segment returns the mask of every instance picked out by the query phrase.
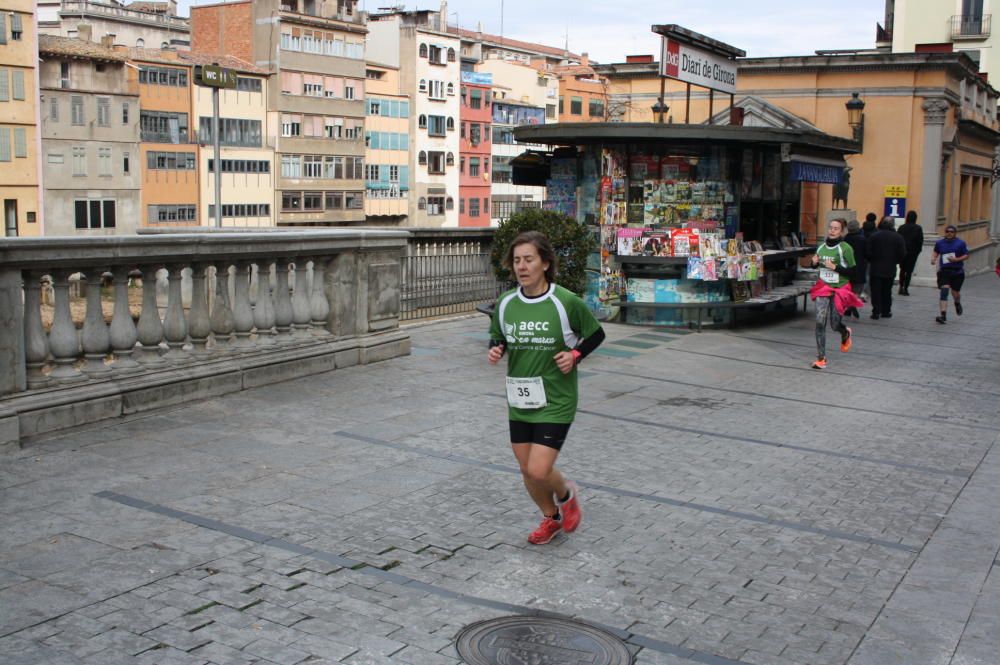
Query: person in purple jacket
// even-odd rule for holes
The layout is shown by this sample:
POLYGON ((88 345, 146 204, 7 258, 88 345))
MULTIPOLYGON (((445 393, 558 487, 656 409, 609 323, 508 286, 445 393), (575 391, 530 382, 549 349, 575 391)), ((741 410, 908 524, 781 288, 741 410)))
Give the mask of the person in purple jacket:
POLYGON ((956 315, 961 316, 963 312, 963 307, 961 303, 960 292, 965 278, 964 263, 969 257, 969 252, 965 241, 957 237, 957 229, 953 224, 945 227, 945 237, 937 240, 932 253, 931 264, 938 266, 937 277, 937 284, 939 288, 939 299, 940 315, 934 319, 940 324, 945 324, 947 317, 947 305, 949 290, 953 296, 956 315))

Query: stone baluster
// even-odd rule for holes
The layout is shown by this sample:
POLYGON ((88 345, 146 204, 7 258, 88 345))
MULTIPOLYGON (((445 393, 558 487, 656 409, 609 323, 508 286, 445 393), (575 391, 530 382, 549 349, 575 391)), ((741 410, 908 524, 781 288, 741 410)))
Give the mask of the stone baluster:
POLYGON ((228 264, 223 263, 215 265, 215 296, 210 317, 214 341, 214 347, 216 351, 228 351, 232 338, 232 333, 234 329, 234 320, 233 313, 230 307, 229 292, 229 277, 228 264))
POLYGON ((25 356, 27 385, 29 389, 39 388, 51 385, 52 381, 42 372, 49 354, 48 341, 42 325, 40 309, 41 274, 30 271, 26 273, 24 288, 25 292, 24 309, 25 307, 24 324, 25 356))
POLYGON ((251 274, 251 264, 244 262, 236 263, 233 315, 235 334, 233 346, 245 350, 253 346, 250 337, 254 324, 253 311, 250 304, 249 295, 249 282, 251 274))
POLYGON ((277 341, 282 344, 290 341, 290 331, 293 318, 293 312, 288 281, 288 267, 289 263, 287 259, 281 258, 276 261, 275 309, 275 326, 278 334, 277 341))
POLYGON ((328 336, 332 335, 327 329, 327 322, 330 311, 330 305, 327 298, 325 287, 326 266, 329 260, 327 257, 313 257, 312 262, 312 285, 310 302, 312 333, 317 336, 328 336))
POLYGON ((196 263, 191 266, 191 279, 192 291, 189 315, 189 333, 193 348, 193 353, 197 355, 204 355, 208 353, 207 346, 208 338, 212 331, 206 288, 206 272, 208 268, 207 264, 196 263))
POLYGON ((142 268, 143 295, 141 312, 137 328, 138 340, 141 343, 139 361, 148 367, 154 367, 163 366, 166 362, 161 358, 159 344, 163 338, 164 330, 160 317, 157 303, 156 290, 158 266, 152 265, 142 268))
POLYGON ((258 264, 257 271, 255 304, 253 312, 254 324, 257 331, 257 342, 261 345, 273 345, 277 343, 274 337, 275 312, 270 281, 272 261, 265 261, 258 264))
POLYGON ((174 264, 168 267, 168 294, 167 307, 163 322, 164 334, 169 350, 164 356, 165 360, 176 362, 185 362, 191 360, 190 356, 183 351, 183 347, 187 340, 188 330, 184 315, 182 299, 182 281, 184 266, 180 264, 174 264))
POLYGON ((308 281, 307 259, 301 257, 295 261, 294 284, 292 298, 293 320, 293 333, 295 337, 300 338, 308 334, 311 315, 308 281))
POLYGON ((133 357, 137 336, 137 330, 130 311, 129 302, 128 285, 130 268, 126 266, 119 266, 113 270, 115 294, 114 309, 109 334, 114 357, 112 369, 126 373, 136 372, 142 367, 133 357))
POLYGON ((113 369, 105 363, 105 359, 111 350, 111 343, 109 330, 104 318, 101 300, 101 287, 104 270, 94 269, 88 273, 86 278, 87 288, 87 305, 81 340, 86 363, 83 368, 83 372, 94 378, 109 374, 113 369))
POLYGON ((55 302, 54 317, 49 336, 49 347, 53 356, 55 366, 49 377, 61 382, 70 382, 77 381, 87 378, 74 365, 78 359, 80 352, 80 344, 79 337, 71 316, 69 298, 69 281, 70 271, 60 270, 52 274, 55 302))

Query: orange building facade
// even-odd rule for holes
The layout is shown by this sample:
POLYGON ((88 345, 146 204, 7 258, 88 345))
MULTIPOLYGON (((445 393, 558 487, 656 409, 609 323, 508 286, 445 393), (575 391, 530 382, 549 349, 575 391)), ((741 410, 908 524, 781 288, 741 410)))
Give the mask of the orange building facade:
POLYGON ((462 72, 460 95, 461 100, 460 121, 460 136, 459 227, 490 227, 491 184, 492 120, 492 75, 473 72, 462 72))

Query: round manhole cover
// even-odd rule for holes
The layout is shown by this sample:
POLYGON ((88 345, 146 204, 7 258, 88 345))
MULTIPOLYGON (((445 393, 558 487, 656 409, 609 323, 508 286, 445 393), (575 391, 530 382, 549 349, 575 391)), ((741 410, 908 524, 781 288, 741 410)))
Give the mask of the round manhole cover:
POLYGON ((606 632, 583 623, 557 618, 510 616, 470 624, 459 633, 457 644, 459 656, 470 665, 632 665, 632 654, 621 640, 606 632))

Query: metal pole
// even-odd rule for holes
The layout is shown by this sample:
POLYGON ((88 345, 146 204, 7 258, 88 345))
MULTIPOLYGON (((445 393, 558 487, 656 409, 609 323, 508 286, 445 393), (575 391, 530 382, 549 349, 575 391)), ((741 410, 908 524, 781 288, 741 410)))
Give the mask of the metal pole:
POLYGON ((730 120, 729 124, 733 124, 732 121, 733 109, 735 105, 735 95, 731 93, 730 96, 730 120))
POLYGON ((714 89, 709 88, 709 93, 709 124, 712 124, 712 120, 714 113, 714 89))
POLYGON ((662 124, 664 121, 664 109, 665 83, 665 77, 660 76, 660 87, 659 102, 660 106, 658 123, 662 124))
POLYGON ((215 175, 214 183, 215 195, 215 228, 221 228, 222 224, 221 195, 221 175, 220 142, 219 113, 219 88, 214 86, 212 90, 213 100, 213 140, 215 175))
POLYGON ((685 120, 685 124, 689 124, 690 120, 689 118, 690 110, 690 106, 691 84, 687 82, 686 87, 686 101, 685 120))

